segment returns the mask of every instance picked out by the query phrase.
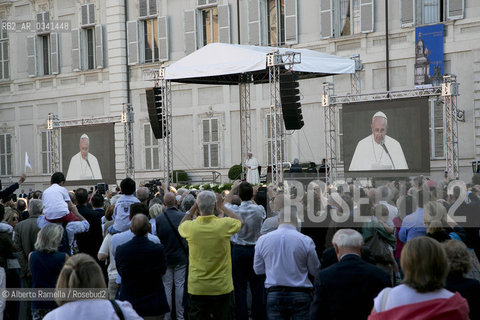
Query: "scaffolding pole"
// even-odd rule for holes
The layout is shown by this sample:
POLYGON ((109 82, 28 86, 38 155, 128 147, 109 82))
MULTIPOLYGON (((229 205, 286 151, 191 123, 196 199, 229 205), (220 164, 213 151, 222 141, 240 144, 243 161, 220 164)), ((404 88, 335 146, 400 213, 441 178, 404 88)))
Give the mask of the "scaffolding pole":
POLYGON ((355 61, 355 71, 354 73, 350 75, 351 83, 351 94, 354 98, 358 96, 361 92, 360 71, 364 70, 363 69, 363 65, 360 59, 360 54, 356 54, 349 57, 353 60, 355 61))
POLYGON ((159 71, 159 75, 158 84, 162 89, 162 118, 163 154, 163 167, 164 183, 166 183, 168 187, 173 183, 173 159, 172 122, 173 118, 172 116, 171 93, 171 81, 165 79, 165 67, 161 67, 159 71))
POLYGON ((333 83, 324 83, 322 87, 322 105, 324 108, 325 134, 326 158, 326 165, 325 176, 327 186, 334 183, 337 179, 337 166, 338 154, 337 150, 338 140, 337 126, 336 107, 333 83))
POLYGON ((134 154, 134 142, 133 131, 134 115, 133 108, 131 104, 124 104, 123 106, 122 121, 124 125, 124 141, 126 145, 125 150, 125 176, 130 178, 135 179, 134 154))
POLYGON ((444 126, 445 134, 446 156, 446 171, 450 179, 459 179, 459 167, 458 128, 457 106, 458 86, 455 75, 446 75, 443 77, 442 90, 442 95, 444 100, 445 110, 445 121, 444 126))
POLYGON ((53 114, 49 112, 47 121, 48 137, 48 150, 50 162, 49 161, 50 173, 61 171, 60 166, 60 151, 59 144, 60 144, 59 140, 60 136, 59 131, 60 131, 59 120, 58 115, 53 114))
POLYGON ((242 74, 239 85, 240 109, 240 116, 241 138, 241 162, 243 170, 242 171, 243 177, 245 177, 246 171, 245 173, 246 168, 243 164, 247 157, 247 153, 252 151, 251 146, 251 123, 250 100, 250 93, 251 85, 249 81, 250 75, 248 74, 242 74))

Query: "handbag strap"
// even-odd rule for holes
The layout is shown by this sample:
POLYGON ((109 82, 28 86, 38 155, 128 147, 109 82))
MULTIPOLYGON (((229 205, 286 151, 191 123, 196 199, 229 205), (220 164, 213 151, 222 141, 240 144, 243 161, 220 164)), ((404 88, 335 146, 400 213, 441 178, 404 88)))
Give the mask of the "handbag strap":
POLYGON ((125 320, 124 314, 123 313, 120 307, 115 300, 109 300, 111 303, 116 313, 120 320, 125 320))
POLYGON ((168 222, 176 237, 179 242, 182 249, 187 257, 188 257, 188 254, 186 249, 184 245, 180 235, 178 231, 173 225, 170 219, 167 214, 167 211, 165 211, 164 214, 168 222))

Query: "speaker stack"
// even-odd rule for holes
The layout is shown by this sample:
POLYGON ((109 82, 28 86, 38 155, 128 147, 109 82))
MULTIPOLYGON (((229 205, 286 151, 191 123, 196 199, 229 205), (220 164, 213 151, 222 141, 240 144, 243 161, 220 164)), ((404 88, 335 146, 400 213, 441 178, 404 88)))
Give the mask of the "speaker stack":
POLYGON ((300 93, 299 88, 298 75, 294 73, 288 72, 289 73, 280 74, 280 94, 283 116, 286 131, 287 130, 296 130, 301 129, 304 125, 300 101, 300 93))
POLYGON ((165 120, 162 115, 163 105, 163 88, 157 87, 150 89, 146 89, 146 96, 149 118, 152 130, 156 139, 160 139, 164 138, 164 126, 166 126, 165 120))

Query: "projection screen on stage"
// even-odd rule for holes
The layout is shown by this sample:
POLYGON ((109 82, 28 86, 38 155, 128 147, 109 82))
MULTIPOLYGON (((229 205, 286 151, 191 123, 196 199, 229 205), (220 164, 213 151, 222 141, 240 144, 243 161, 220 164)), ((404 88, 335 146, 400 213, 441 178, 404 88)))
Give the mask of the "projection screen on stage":
POLYGON ((92 185, 100 182, 109 183, 115 183, 115 161, 114 138, 114 123, 108 123, 108 124, 68 127, 61 129, 62 164, 62 170, 66 177, 66 185, 92 185))
POLYGON ((429 106, 428 98, 411 98, 407 99, 387 100, 351 103, 342 105, 342 143, 345 177, 397 177, 421 174, 428 174, 430 170, 429 106))

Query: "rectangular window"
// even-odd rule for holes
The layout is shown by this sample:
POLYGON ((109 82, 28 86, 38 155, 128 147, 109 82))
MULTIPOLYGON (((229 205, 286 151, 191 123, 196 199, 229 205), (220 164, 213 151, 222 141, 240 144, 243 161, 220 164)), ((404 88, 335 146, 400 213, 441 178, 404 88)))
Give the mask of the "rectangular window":
POLYGON ((160 170, 159 151, 159 147, 158 140, 154 136, 150 124, 144 124, 144 132, 145 154, 145 170, 160 170))
POLYGON ((143 20, 144 50, 144 62, 147 63, 155 62, 159 61, 159 50, 158 43, 159 45, 158 34, 158 21, 155 17, 155 19, 143 20))
POLYGON ((415 8, 416 18, 417 25, 426 24, 430 24, 437 23, 443 21, 443 0, 416 0, 415 8))
POLYGON ((202 126, 203 156, 204 160, 202 165, 207 168, 210 167, 219 167, 219 120, 214 118, 212 119, 204 119, 202 122, 202 126))
POLYGON ((42 169, 42 174, 50 174, 50 156, 51 158, 49 147, 50 142, 49 141, 49 131, 43 131, 41 134, 41 149, 42 169))
POLYGON ((205 9, 201 10, 202 20, 203 44, 206 45, 210 43, 214 43, 219 41, 218 36, 218 11, 217 7, 212 7, 205 9))
POLYGON ((40 48, 39 52, 40 52, 39 58, 40 60, 40 69, 39 71, 40 75, 49 75, 50 73, 50 37, 49 35, 42 35, 40 36, 39 37, 39 44, 40 48))
POLYGON ((339 4, 340 8, 339 9, 340 14, 339 21, 339 25, 340 35, 343 36, 357 34, 361 32, 360 27, 360 0, 341 0, 339 4))
POLYGON ((6 30, 2 30, 4 31, 0 31, 0 79, 8 79, 9 77, 9 66, 8 62, 9 58, 9 49, 8 34, 6 30))
POLYGON ((284 0, 267 0, 267 11, 268 33, 268 44, 272 46, 280 46, 285 44, 285 9, 284 0))
POLYGON ((431 150, 431 159, 445 159, 444 140, 444 122, 445 120, 444 105, 441 101, 433 98, 430 102, 430 128, 431 150))
POLYGON ((95 47, 94 28, 87 28, 86 30, 85 28, 86 38, 86 65, 89 70, 95 68, 95 47))
POLYGON ((3 176, 11 175, 12 173, 12 154, 11 135, 9 134, 0 134, 0 175, 3 176))

